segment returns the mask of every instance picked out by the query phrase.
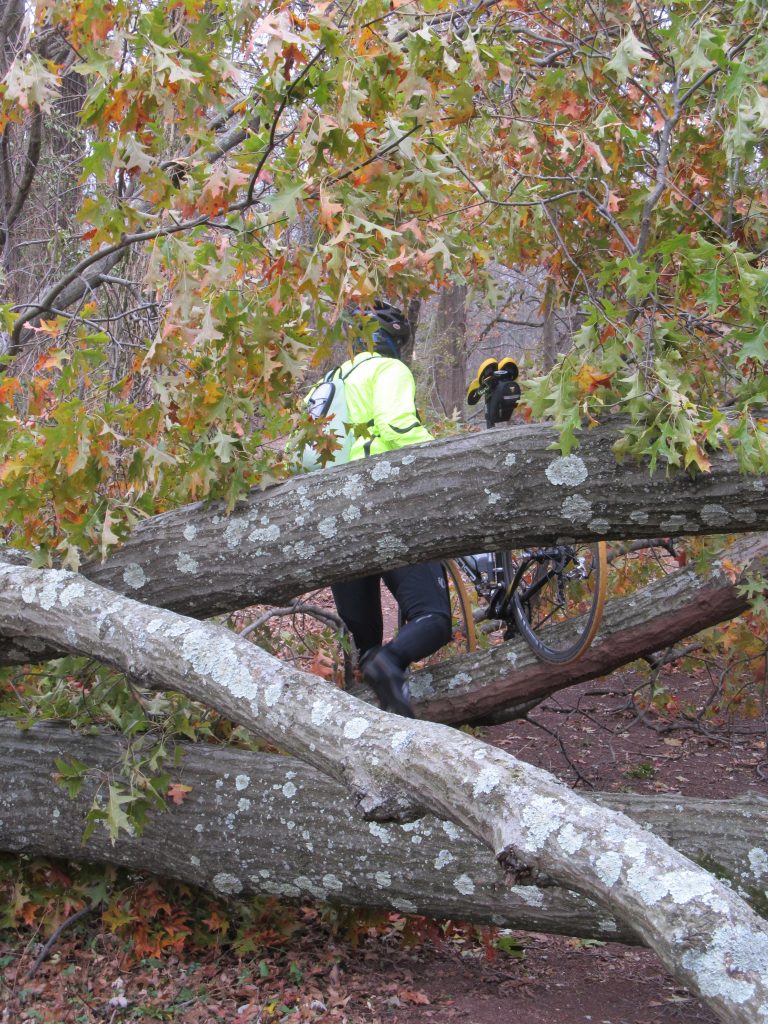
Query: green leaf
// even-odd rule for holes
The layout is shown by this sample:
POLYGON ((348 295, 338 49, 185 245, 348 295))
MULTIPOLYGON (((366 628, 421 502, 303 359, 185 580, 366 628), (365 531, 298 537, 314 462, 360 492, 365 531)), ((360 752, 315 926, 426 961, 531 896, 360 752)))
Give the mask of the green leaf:
POLYGON ((75 758, 66 761, 61 758, 56 758, 54 762, 58 773, 57 783, 66 790, 71 799, 76 797, 80 791, 88 769, 87 765, 75 758))
POLYGON ((722 299, 721 292, 721 288, 724 282, 724 276, 721 271, 720 265, 718 262, 708 274, 703 275, 703 280, 706 284, 706 289, 703 297, 710 313, 714 313, 719 309, 722 299))
POLYGON ((512 935, 502 935, 494 940, 493 944, 495 948, 509 957, 517 959, 525 959, 526 955, 526 950, 524 945, 519 938, 512 935))
POLYGON ((237 440, 230 435, 223 432, 219 429, 214 436, 212 440, 215 453, 220 462, 226 464, 232 460, 232 452, 237 440))
POLYGON ((273 219, 280 219, 285 216, 289 219, 295 218, 297 214, 297 204, 299 199, 305 191, 305 186, 303 182, 300 183, 277 193, 268 199, 273 219))
POLYGON ((737 356, 737 364, 742 365, 749 359, 753 359, 760 363, 768 363, 768 321, 766 321, 756 333, 750 335, 740 332, 737 336, 742 344, 737 356))
POLYGON ((615 71, 619 82, 624 82, 629 76, 630 68, 641 60, 653 58, 653 54, 639 41, 630 26, 627 34, 617 47, 612 58, 606 65, 606 70, 615 71))
POLYGON ((129 833, 134 831, 131 821, 123 809, 123 805, 134 803, 136 798, 129 793, 126 793, 113 784, 109 784, 109 795, 106 812, 106 819, 112 844, 114 844, 121 829, 129 833))

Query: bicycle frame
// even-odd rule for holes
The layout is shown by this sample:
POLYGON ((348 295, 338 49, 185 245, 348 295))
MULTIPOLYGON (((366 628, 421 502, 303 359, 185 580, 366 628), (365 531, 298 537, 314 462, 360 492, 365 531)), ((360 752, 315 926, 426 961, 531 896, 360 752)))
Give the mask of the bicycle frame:
POLYGON ((497 553, 488 552, 475 555, 460 556, 455 559, 461 570, 469 578, 480 598, 490 601, 491 596, 503 583, 503 568, 498 557, 497 553))
MULTIPOLYGON (((507 552, 489 552, 462 556, 454 560, 462 574, 469 579, 485 606, 478 618, 505 623, 504 639, 509 639, 512 633, 519 633, 539 659, 552 663, 567 663, 581 656, 595 637, 605 601, 607 564, 606 545, 602 541, 585 545, 563 544, 525 550, 514 561, 507 552), (575 631, 568 628, 570 623, 579 623, 575 631)), ((484 398, 486 410, 486 427, 492 428, 508 421, 520 397, 517 366, 511 358, 485 360, 468 388, 467 401, 472 406, 484 398)))
MULTIPOLYGON (((459 557, 455 560, 464 575, 468 577, 480 598, 487 602, 478 620, 502 621, 505 625, 505 639, 509 639, 513 633, 520 633, 542 660, 554 660, 552 654, 548 658, 546 646, 530 636, 530 630, 524 628, 525 624, 532 622, 538 596, 555 580, 554 600, 551 592, 547 603, 548 613, 538 618, 536 628, 540 629, 567 608, 566 584, 580 579, 586 580, 592 570, 586 568, 585 561, 571 545, 565 544, 523 551, 514 563, 514 572, 510 573, 503 552, 493 552, 459 557), (526 580, 532 566, 536 567, 531 578, 526 580)), ((603 596, 599 600, 598 623, 601 612, 603 596)), ((594 631, 590 628, 590 642, 594 631)))

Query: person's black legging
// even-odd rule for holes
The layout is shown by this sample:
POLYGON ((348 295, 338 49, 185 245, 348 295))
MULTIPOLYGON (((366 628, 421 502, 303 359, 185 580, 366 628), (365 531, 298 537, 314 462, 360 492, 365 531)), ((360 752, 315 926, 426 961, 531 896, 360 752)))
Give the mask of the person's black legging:
POLYGON ((360 656, 383 643, 383 628, 380 585, 381 578, 398 603, 404 622, 395 639, 386 646, 404 671, 412 662, 428 656, 450 641, 452 632, 449 595, 444 571, 439 560, 413 566, 406 566, 352 581, 334 584, 332 589, 338 613, 351 633, 360 656))

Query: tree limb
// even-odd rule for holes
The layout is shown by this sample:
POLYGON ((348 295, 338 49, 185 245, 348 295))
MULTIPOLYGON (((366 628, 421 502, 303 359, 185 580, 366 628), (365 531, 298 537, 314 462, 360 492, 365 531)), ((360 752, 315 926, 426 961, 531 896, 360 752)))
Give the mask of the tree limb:
MULTIPOLYGON (((399 719, 288 667, 222 628, 144 605, 110 592, 72 573, 0 564, 0 630, 11 635, 32 635, 111 664, 148 688, 176 690, 211 707, 338 780, 358 796, 361 809, 371 819, 413 818, 427 812, 459 822, 494 854, 514 885, 544 876, 612 907, 617 916, 654 950, 672 973, 697 993, 723 1021, 757 1024, 768 1005, 768 927, 736 894, 624 816, 589 804, 549 775, 463 733, 431 723, 399 719)), ((462 885, 475 887, 470 875, 462 885)))
POLYGON ((412 698, 421 715, 435 721, 456 724, 491 724, 519 717, 519 706, 540 701, 557 691, 609 673, 640 658, 649 657, 694 634, 743 613, 750 604, 731 575, 722 568, 723 562, 743 567, 742 578, 749 572, 768 575, 768 534, 740 540, 722 553, 708 573, 701 573, 691 564, 632 594, 607 602, 599 632, 589 650, 579 659, 563 666, 540 663, 521 639, 440 663, 414 675, 410 685, 412 698))
MULTIPOLYGON (((0 803, 5 808, 0 829, 0 850, 34 856, 51 856, 113 864, 175 878, 220 893, 237 878, 242 884, 239 894, 321 899, 338 905, 379 908, 523 929, 634 943, 638 937, 615 921, 608 909, 558 887, 506 887, 503 873, 488 851, 460 827, 430 815, 411 825, 372 826, 361 820, 352 796, 336 783, 293 758, 201 744, 184 744, 180 767, 167 766, 174 780, 191 787, 182 804, 151 815, 141 837, 121 833, 113 846, 107 827, 98 827, 83 845, 83 823, 103 777, 112 778, 125 753, 125 741, 115 735, 79 736, 62 723, 42 723, 22 732, 14 722, 0 722, 0 803), (58 758, 85 762, 90 769, 79 795, 72 801, 50 782, 58 758), (462 875, 474 879, 474 892, 463 892, 462 875)), ((768 801, 758 796, 722 801, 593 793, 590 799, 630 815, 692 859, 730 879, 742 892, 758 894, 764 879, 759 860, 768 825, 768 801)))
POLYGON ((15 194, 4 217, 4 222, 0 230, 0 245, 4 245, 7 238, 8 232, 18 217, 29 195, 39 161, 42 139, 42 114, 37 109, 32 116, 30 125, 27 152, 23 164, 23 173, 15 194))
POLYGON ((611 450, 619 432, 610 423, 584 433, 578 453, 563 459, 550 449, 558 442, 555 430, 538 425, 521 425, 446 439, 307 475, 250 494, 229 517, 220 503, 198 503, 146 520, 106 562, 85 564, 83 574, 96 582, 149 603, 204 617, 256 604, 284 605, 296 596, 325 585, 414 562, 465 553, 519 548, 567 537, 584 540, 768 530, 767 478, 741 475, 736 456, 720 450, 712 454, 712 472, 692 477, 683 473, 649 475, 645 464, 627 461, 618 466, 611 450))

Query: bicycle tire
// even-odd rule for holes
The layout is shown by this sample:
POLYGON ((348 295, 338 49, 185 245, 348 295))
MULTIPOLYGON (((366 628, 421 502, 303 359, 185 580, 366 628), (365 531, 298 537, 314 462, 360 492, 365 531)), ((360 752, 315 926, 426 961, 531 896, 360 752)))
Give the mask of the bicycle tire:
MULTIPOLYGON (((477 645, 477 634, 468 590, 458 565, 453 559, 444 559, 441 563, 445 573, 451 608, 452 640, 432 655, 417 663, 417 668, 436 664, 451 657, 474 651, 477 645)), ((402 615, 398 613, 398 625, 402 626, 402 615)))
POLYGON ((468 590, 463 578, 457 562, 452 559, 446 559, 442 562, 445 572, 451 598, 452 624, 455 641, 459 648, 458 653, 466 653, 474 651, 477 645, 477 636, 473 612, 468 590))
MULTIPOLYGON (((562 581, 562 593, 558 589, 552 561, 532 563, 530 577, 524 577, 512 595, 512 613, 516 627, 533 652, 540 660, 554 664, 564 664, 579 659, 591 645, 602 618, 607 588, 607 545, 602 541, 594 544, 573 546, 577 559, 582 559, 587 575, 578 579, 574 577, 562 581), (533 588, 536 596, 526 597, 533 588)), ((505 572, 509 564, 505 561, 505 572)))

